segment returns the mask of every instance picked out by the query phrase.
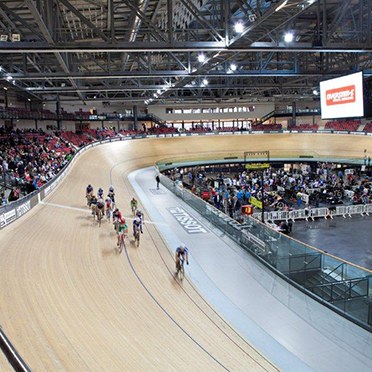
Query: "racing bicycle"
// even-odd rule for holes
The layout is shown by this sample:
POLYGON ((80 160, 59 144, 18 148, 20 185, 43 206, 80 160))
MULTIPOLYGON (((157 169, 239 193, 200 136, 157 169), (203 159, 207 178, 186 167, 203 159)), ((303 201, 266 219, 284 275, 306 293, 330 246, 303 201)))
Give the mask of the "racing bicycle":
POLYGON ((138 227, 134 229, 134 241, 137 247, 139 247, 140 241, 140 230, 138 227))
POLYGON ((121 234, 120 232, 119 239, 119 245, 117 249, 118 249, 118 253, 120 254, 123 250, 124 249, 126 248, 125 240, 126 236, 124 232, 122 232, 121 234))
POLYGON ((185 259, 181 256, 180 256, 178 264, 176 268, 176 277, 177 277, 182 281, 184 277, 185 274, 184 269, 184 265, 185 259))

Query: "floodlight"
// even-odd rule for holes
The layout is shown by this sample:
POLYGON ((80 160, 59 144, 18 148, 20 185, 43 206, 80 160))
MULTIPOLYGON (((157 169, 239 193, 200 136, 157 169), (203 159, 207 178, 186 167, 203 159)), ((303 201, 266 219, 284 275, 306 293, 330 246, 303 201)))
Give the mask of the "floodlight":
POLYGON ((288 43, 293 41, 294 37, 293 33, 291 32, 286 32, 284 36, 284 41, 288 43))
POLYGON ((236 33, 242 33, 244 29, 244 27, 242 23, 240 22, 238 22, 234 24, 234 29, 236 33))
POLYGON ((202 63, 205 62, 206 58, 204 54, 203 55, 202 53, 198 55, 198 61, 202 63))

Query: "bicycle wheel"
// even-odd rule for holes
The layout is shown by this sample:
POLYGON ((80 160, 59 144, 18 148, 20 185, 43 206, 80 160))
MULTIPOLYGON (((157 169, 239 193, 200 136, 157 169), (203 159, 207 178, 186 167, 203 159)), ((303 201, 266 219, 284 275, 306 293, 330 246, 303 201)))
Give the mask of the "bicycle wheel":
POLYGON ((125 238, 124 233, 123 235, 121 235, 120 240, 119 251, 119 255, 122 251, 124 247, 125 249, 125 238))
POLYGON ((135 238, 136 242, 136 246, 139 247, 140 241, 140 232, 138 231, 137 230, 135 238))
POLYGON ((184 265, 183 261, 180 261, 178 265, 178 266, 177 270, 176 275, 179 279, 180 280, 182 281, 184 277, 184 265))
POLYGON ((99 226, 100 227, 101 227, 102 213, 102 212, 100 209, 98 212, 98 217, 97 215, 99 226))
POLYGON ((183 261, 180 267, 179 275, 179 279, 182 281, 184 277, 184 264, 183 261))

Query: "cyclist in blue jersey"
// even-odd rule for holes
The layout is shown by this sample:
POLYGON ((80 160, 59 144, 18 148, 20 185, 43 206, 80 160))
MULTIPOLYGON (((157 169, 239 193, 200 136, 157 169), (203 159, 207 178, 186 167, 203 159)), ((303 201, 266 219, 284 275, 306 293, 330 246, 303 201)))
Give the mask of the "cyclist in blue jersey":
POLYGON ((136 213, 137 218, 139 218, 140 222, 140 227, 139 225, 141 233, 143 233, 143 226, 142 226, 144 223, 144 215, 142 211, 138 209, 136 213))
POLYGON ((186 261, 187 265, 189 264, 188 257, 188 249, 183 243, 176 249, 175 254, 176 272, 177 273, 178 273, 180 262, 181 259, 186 261))

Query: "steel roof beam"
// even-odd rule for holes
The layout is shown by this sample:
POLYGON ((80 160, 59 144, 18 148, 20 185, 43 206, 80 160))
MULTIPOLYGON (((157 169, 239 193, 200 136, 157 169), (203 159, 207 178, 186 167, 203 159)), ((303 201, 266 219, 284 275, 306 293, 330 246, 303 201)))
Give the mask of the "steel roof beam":
POLYGON ((54 47, 45 43, 29 42, 0 42, 0 54, 29 53, 113 53, 121 52, 144 53, 158 53, 163 52, 167 53, 188 52, 228 52, 232 53, 241 52, 275 52, 298 53, 372 53, 372 47, 366 43, 361 46, 354 43, 347 44, 337 43, 330 44, 326 47, 315 47, 310 43, 292 43, 292 45, 286 45, 282 42, 277 45, 273 43, 261 43, 257 42, 249 47, 227 47, 215 42, 175 42, 174 46, 170 47, 168 43, 141 43, 137 45, 133 45, 133 43, 116 43, 115 46, 109 46, 105 43, 101 45, 95 43, 91 45, 75 43, 57 43, 54 47))
POLYGON ((89 20, 79 11, 72 5, 71 5, 69 1, 65 0, 59 0, 64 6, 79 18, 81 22, 85 24, 89 27, 98 35, 105 41, 109 41, 110 39, 89 20))

